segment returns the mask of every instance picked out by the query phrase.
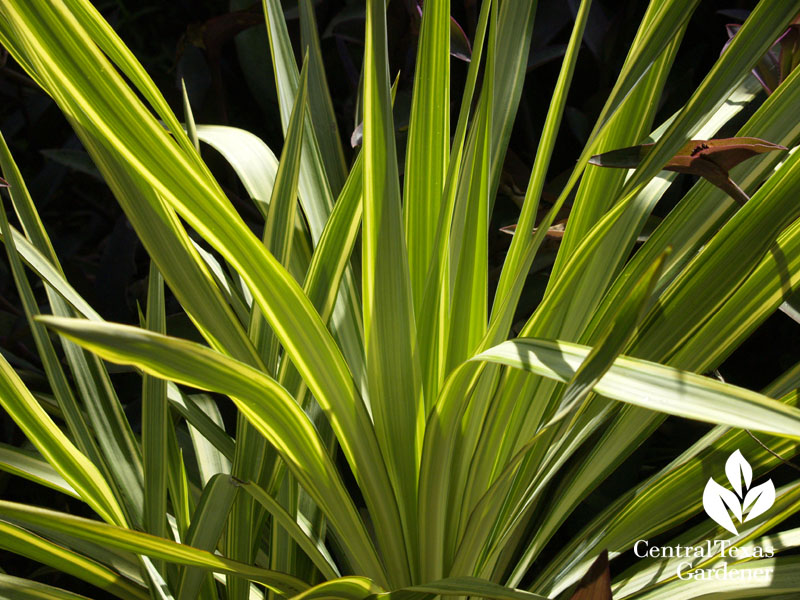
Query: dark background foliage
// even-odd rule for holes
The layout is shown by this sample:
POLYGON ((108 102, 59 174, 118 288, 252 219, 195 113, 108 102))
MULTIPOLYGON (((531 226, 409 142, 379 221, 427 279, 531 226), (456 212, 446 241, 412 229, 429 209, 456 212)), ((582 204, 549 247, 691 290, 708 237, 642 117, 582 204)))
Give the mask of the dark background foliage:
MULTIPOLYGON (((89 164, 76 138, 53 102, 3 53, 0 69, 0 126, 22 170, 70 281, 107 320, 138 323, 137 303, 143 303, 149 260, 111 194, 89 164)), ((244 128, 263 138, 278 155, 283 139, 261 6, 249 0, 104 0, 95 3, 144 65, 175 110, 181 116, 180 78, 185 79, 196 122, 226 124, 244 128), (241 53, 243 42, 262 49, 246 61, 241 53)), ((510 239, 497 230, 516 220, 543 122, 578 2, 574 0, 539 0, 525 86, 507 155, 492 225, 490 265, 496 278, 510 239)), ((595 0, 556 149, 544 200, 558 193, 561 176, 570 170, 617 75, 646 5, 645 0, 595 0)), ((363 44, 364 9, 362 0, 318 0, 315 5, 327 75, 345 149, 353 157, 349 141, 356 122, 356 101, 363 44)), ((702 1, 691 22, 659 108, 658 123, 683 105, 717 57, 727 38, 724 24, 741 22, 756 3, 752 0, 702 1)), ((758 390, 800 358, 799 325, 778 311, 718 369, 726 380, 758 390)), ((703 426, 670 419, 565 525, 564 534, 574 534, 583 522, 618 493, 669 461, 707 429, 703 426)), ((34 390, 48 390, 4 256, 0 263, 0 349, 34 390)), ((395 0, 389 4, 389 49, 392 72, 401 74, 395 113, 399 144, 404 144, 412 88, 418 26, 411 0, 395 0)), ((79 512, 80 506, 18 479, 0 473, 0 497, 79 512)), ((86 587, 7 553, 0 553, 0 567, 8 572, 79 590, 86 587)), ((208 150, 203 150, 223 185, 255 229, 257 221, 232 173, 208 150)), ((114 375, 132 423, 137 427, 139 380, 132 372, 114 375)), ((479 0, 452 0, 452 13, 471 40, 477 18, 479 0)), ((547 275, 546 269, 530 276, 519 317, 525 320, 534 307, 547 275)), ((451 102, 456 113, 467 63, 453 58, 451 102)), ((24 445, 22 434, 5 415, 0 415, 0 441, 24 445)), ((296 2, 283 3, 298 57, 300 41, 296 2)), ((171 333, 191 335, 177 305, 168 306, 171 333)), ((674 190, 661 203, 655 212, 665 215, 682 190, 674 190)), ((693 183, 688 175, 679 180, 684 192, 693 183)))

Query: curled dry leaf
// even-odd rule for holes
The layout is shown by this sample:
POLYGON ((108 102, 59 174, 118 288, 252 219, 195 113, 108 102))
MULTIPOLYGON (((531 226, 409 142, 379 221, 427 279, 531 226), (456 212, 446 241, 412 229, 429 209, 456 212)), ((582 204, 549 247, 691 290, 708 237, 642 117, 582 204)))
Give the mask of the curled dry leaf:
MULTIPOLYGON (((552 225, 548 230, 546 234, 546 238, 562 240, 566 227, 567 219, 563 219, 552 225)), ((513 224, 500 228, 501 232, 511 235, 515 235, 517 224, 513 224)), ((534 227, 533 231, 534 233, 538 230, 534 227)))
MULTIPOLYGON (((736 137, 708 140, 690 140, 663 166, 664 170, 701 176, 727 193, 742 206, 749 198, 729 177, 729 170, 743 161, 756 155, 775 150, 787 150, 786 147, 753 137, 736 137)), ((652 149, 655 144, 642 144, 595 155, 589 160, 590 164, 603 167, 636 168, 652 149)))

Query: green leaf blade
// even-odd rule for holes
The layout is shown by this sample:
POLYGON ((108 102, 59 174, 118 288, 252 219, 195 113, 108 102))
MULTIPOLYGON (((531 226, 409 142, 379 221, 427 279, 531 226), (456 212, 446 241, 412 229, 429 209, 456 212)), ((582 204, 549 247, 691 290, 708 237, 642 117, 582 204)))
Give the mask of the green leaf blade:
POLYGON ((409 254, 409 269, 415 309, 420 310, 427 273, 429 269, 442 199, 442 194, 449 156, 450 100, 450 1, 431 2, 423 7, 414 83, 404 177, 403 205, 406 243, 409 254))
POLYGON ((401 584, 410 580, 415 570, 414 557, 402 549, 416 547, 416 496, 423 418, 423 402, 418 356, 414 349, 415 327, 406 244, 403 236, 396 148, 394 138, 394 124, 391 109, 387 53, 386 10, 383 0, 370 0, 367 5, 366 48, 364 78, 364 166, 362 280, 364 333, 369 390, 376 431, 403 523, 402 537, 391 542, 398 544, 388 561, 396 572, 396 583, 401 584))

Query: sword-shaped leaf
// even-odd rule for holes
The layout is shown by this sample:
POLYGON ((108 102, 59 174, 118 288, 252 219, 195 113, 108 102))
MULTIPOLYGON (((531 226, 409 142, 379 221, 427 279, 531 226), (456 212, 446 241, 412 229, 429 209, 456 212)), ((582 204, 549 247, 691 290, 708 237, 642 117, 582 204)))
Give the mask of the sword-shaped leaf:
POLYGON ((0 500, 0 513, 5 518, 10 518, 31 526, 102 544, 108 547, 162 559, 176 564, 201 568, 213 572, 234 574, 262 584, 269 589, 283 595, 300 593, 307 588, 307 584, 289 575, 238 562, 217 554, 130 529, 43 508, 0 500))

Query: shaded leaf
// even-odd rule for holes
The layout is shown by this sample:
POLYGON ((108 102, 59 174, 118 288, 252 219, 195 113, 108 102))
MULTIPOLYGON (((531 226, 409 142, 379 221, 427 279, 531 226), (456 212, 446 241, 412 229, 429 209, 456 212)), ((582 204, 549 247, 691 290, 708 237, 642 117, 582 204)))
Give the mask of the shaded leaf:
POLYGON ((262 489, 252 482, 237 481, 238 486, 249 494, 269 512, 275 520, 298 545, 306 554, 325 577, 332 580, 339 577, 339 571, 333 559, 330 555, 322 540, 315 540, 311 534, 306 523, 291 514, 275 499, 262 489))
POLYGON ((454 57, 466 62, 470 62, 472 51, 469 40, 463 29, 455 19, 451 16, 450 21, 450 54, 454 57))
POLYGON ((81 595, 65 590, 27 579, 12 576, 0 573, 0 594, 7 598, 15 598, 19 600, 90 600, 85 596, 81 595))
MULTIPOLYGON (((758 62, 752 70, 753 74, 769 96, 788 77, 791 72, 800 62, 800 14, 758 62)), ((729 38, 723 49, 723 53, 741 27, 739 24, 727 24, 726 28, 729 38)))
POLYGON ((182 56, 187 47, 192 46, 202 49, 208 65, 218 106, 223 122, 227 122, 227 109, 224 97, 225 92, 222 74, 222 54, 223 46, 243 31, 259 25, 263 27, 264 23, 264 18, 260 10, 253 7, 216 16, 204 22, 190 24, 179 43, 178 58, 182 56))
POLYGON ((800 62, 800 26, 796 23, 791 25, 783 36, 779 40, 780 47, 779 64, 780 82, 783 82, 800 62))
POLYGON ((223 44, 232 39, 240 32, 257 25, 263 25, 264 19, 259 9, 249 8, 244 10, 234 11, 213 17, 204 22, 191 24, 186 30, 184 43, 188 43, 203 49, 213 56, 218 57, 223 44))
POLYGON ((292 576, 231 560, 220 555, 123 527, 119 527, 88 519, 29 505, 0 500, 0 513, 5 518, 11 518, 50 531, 58 532, 96 543, 100 543, 108 547, 162 559, 176 564, 197 567, 210 571, 234 574, 262 584, 269 589, 283 595, 300 593, 308 588, 306 583, 292 576))
POLYGON ((37 453, 0 442, 0 470, 27 479, 77 498, 81 498, 59 473, 37 453))
POLYGON ((365 577, 351 576, 327 581, 307 590, 300 594, 293 596, 291 600, 326 600, 332 598, 343 600, 365 600, 369 598, 373 598, 382 591, 374 582, 365 577))
MULTIPOLYGON (((454 17, 450 16, 450 50, 450 56, 466 62, 471 62, 472 49, 468 38, 464 30, 454 17)), ((411 14, 414 21, 413 25, 416 31, 419 31, 420 23, 423 11, 424 2, 421 0, 414 0, 415 9, 411 9, 411 14)))
POLYGON ((62 148, 43 150, 40 153, 46 158, 69 168, 85 174, 102 181, 102 176, 86 152, 82 150, 78 150, 62 148))
MULTIPOLYGON (((776 89, 780 82, 779 51, 776 47, 777 43, 768 50, 756 64, 752 70, 754 76, 762 86, 768 95, 776 89)), ((727 24, 726 27, 729 39, 723 47, 722 53, 725 51, 733 38, 741 27, 741 24, 727 24)))
MULTIPOLYGON (((113 569, 91 558, 63 545, 52 541, 16 525, 0 520, 0 548, 75 577, 124 600, 147 600, 149 596, 144 589, 127 580, 113 569)), ((21 598, 25 596, 15 595, 3 586, 2 580, 0 580, 0 598, 21 598)), ((41 599, 48 596, 34 594, 32 597, 41 599)))
POLYGON ((467 596, 478 597, 497 600, 544 600, 543 596, 522 590, 505 587, 489 581, 474 577, 463 576, 461 577, 452 577, 419 585, 412 586, 377 595, 377 600, 431 600, 436 597, 467 596))

